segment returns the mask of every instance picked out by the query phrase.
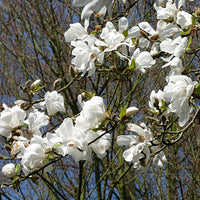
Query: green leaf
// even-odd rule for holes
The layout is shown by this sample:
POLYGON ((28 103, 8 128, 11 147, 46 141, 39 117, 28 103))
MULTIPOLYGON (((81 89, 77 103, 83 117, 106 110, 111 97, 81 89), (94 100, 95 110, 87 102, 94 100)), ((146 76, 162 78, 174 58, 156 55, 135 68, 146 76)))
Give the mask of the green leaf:
POLYGON ((24 124, 22 125, 17 127, 17 129, 22 129, 26 127, 27 125, 28 124, 24 124))
POLYGON ((192 36, 190 36, 188 42, 186 50, 188 51, 190 46, 192 42, 192 36))
POLYGON ((90 92, 89 92, 85 90, 82 91, 85 93, 86 97, 91 98, 95 96, 97 94, 90 92))
POLYGON ((96 29, 95 31, 93 31, 89 34, 92 35, 96 35, 97 33, 96 29))
POLYGON ((18 164, 17 165, 15 169, 16 174, 18 174, 21 166, 22 165, 18 164))
POLYGON ((128 35, 128 30, 124 30, 123 33, 123 34, 126 38, 128 35))
POLYGON ((109 106, 108 112, 110 115, 112 111, 112 107, 110 106, 109 106))
POLYGON ((148 109, 148 111, 154 114, 157 114, 157 112, 151 109, 148 109))
POLYGON ((44 88, 44 86, 39 86, 41 87, 37 86, 39 87, 33 87, 35 88, 31 91, 36 92, 44 88))
POLYGON ((135 70, 136 68, 135 60, 136 59, 132 58, 131 65, 129 66, 129 70, 135 70))
POLYGON ((119 120, 122 120, 125 115, 126 117, 126 113, 127 105, 126 105, 121 109, 120 116, 119 120))
POLYGON ((164 19, 165 22, 170 23, 174 22, 174 18, 172 16, 167 19, 164 19))
POLYGON ((13 180, 13 188, 16 189, 17 189, 20 183, 18 178, 16 177, 14 177, 13 180))
POLYGON ((190 28, 188 28, 183 31, 181 33, 182 36, 185 36, 190 34, 190 28))
POLYGON ((196 98, 200 98, 200 84, 196 84, 194 89, 193 96, 198 97, 196 98))
POLYGON ((173 123, 172 127, 172 131, 174 131, 174 132, 178 131, 178 127, 176 123, 173 123))
POLYGON ((134 46, 136 42, 135 41, 133 37, 130 39, 132 39, 132 43, 134 46))
POLYGON ((195 25, 195 20, 193 16, 192 19, 192 25, 195 25))
MULTIPOLYGON (((54 157, 53 153, 49 153, 48 155, 48 159, 53 159, 54 157)), ((45 160, 44 163, 46 162, 45 160)))
MULTIPOLYGON (((198 15, 196 13, 192 13, 192 15, 196 17, 197 19, 198 17, 198 15)), ((192 22, 194 19, 193 17, 192 22)))
POLYGON ((59 143, 61 144, 57 144, 53 145, 53 147, 51 148, 55 149, 60 147, 64 144, 59 143))

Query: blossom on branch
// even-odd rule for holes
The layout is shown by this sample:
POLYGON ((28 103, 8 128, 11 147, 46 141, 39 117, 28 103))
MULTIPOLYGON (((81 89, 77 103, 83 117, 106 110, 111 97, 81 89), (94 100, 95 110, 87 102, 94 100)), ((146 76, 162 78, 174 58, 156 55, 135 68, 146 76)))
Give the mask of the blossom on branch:
POLYGON ((161 108, 161 107, 165 106, 163 105, 165 101, 164 99, 164 95, 163 97, 164 94, 163 91, 159 90, 156 94, 155 90, 153 90, 150 95, 150 99, 149 104, 150 109, 158 113, 160 112, 161 108))
POLYGON ((91 129, 98 128, 98 127, 102 121, 109 117, 109 116, 106 110, 105 111, 105 106, 102 97, 96 96, 92 97, 90 100, 86 101, 82 101, 82 96, 80 95, 79 94, 78 99, 79 103, 82 109, 79 116, 76 119, 76 126, 80 128, 85 131, 91 129))
POLYGON ((87 28, 89 25, 89 20, 90 16, 94 13, 98 13, 99 16, 105 16, 106 12, 111 16, 112 10, 112 8, 113 0, 73 0, 73 5, 76 7, 84 7, 81 13, 81 19, 85 19, 85 27, 87 28))
POLYGON ((103 45, 103 43, 102 43, 94 37, 90 36, 92 37, 88 38, 85 42, 84 40, 72 41, 71 44, 75 47, 72 52, 72 55, 75 56, 72 60, 71 63, 74 64, 78 71, 82 72, 82 75, 83 77, 88 70, 88 76, 90 76, 94 73, 96 69, 95 63, 96 59, 101 65, 103 63, 104 55, 104 53, 99 49, 97 45, 103 45))
POLYGON ((11 153, 12 157, 22 158, 24 154, 25 150, 26 152, 26 147, 30 146, 29 145, 29 141, 30 143, 29 139, 25 138, 27 137, 21 136, 13 136, 12 140, 13 139, 14 140, 11 147, 11 153))
POLYGON ((13 163, 9 163, 9 164, 4 165, 2 169, 2 173, 5 177, 12 178, 16 175, 15 169, 15 165, 13 163))
POLYGON ((12 134, 11 133, 11 132, 13 129, 18 127, 24 125, 24 121, 26 116, 26 112, 23 110, 17 105, 11 108, 7 107, 5 104, 3 105, 4 109, 0 114, 0 135, 4 136, 8 138, 10 138, 12 134))
MULTIPOLYGON (((74 126, 72 121, 71 118, 66 118, 62 123, 59 128, 55 131, 56 136, 60 138, 60 144, 62 144, 59 148, 58 146, 58 150, 63 156, 67 155, 67 154, 72 156, 75 161, 86 160, 87 149, 88 147, 87 143, 85 140, 86 133, 84 132, 79 128, 74 126)), ((47 136, 50 137, 50 136, 51 135, 47 136)))
MULTIPOLYGON (((45 152, 48 147, 48 146, 45 141, 41 136, 36 135, 31 139, 30 144, 25 150, 21 163, 22 164, 24 173, 26 174, 42 167, 46 164, 48 163, 48 154, 45 153, 45 152)), ((50 167, 44 170, 46 171, 50 170, 50 167)))
POLYGON ((47 110, 48 115, 54 116, 52 115, 54 115, 58 112, 64 113, 65 111, 64 103, 64 99, 63 96, 56 91, 48 92, 50 91, 46 92, 45 97, 45 102, 47 110))
POLYGON ((190 118, 190 114, 192 110, 192 107, 189 102, 191 96, 194 90, 194 86, 198 83, 195 81, 193 81, 188 77, 184 75, 175 75, 173 76, 169 76, 167 80, 168 84, 168 85, 165 86, 164 91, 164 99, 165 99, 170 102, 169 107, 169 111, 174 112, 178 115, 179 119, 179 121, 178 122, 181 127, 185 125, 189 119, 190 118))
POLYGON ((147 128, 145 124, 141 124, 141 126, 139 126, 135 124, 129 123, 128 126, 128 130, 132 131, 136 133, 136 135, 121 135, 117 137, 117 143, 119 146, 123 146, 124 145, 129 147, 127 151, 126 149, 123 153, 123 155, 124 159, 128 162, 132 162, 133 163, 133 167, 138 169, 142 168, 146 169, 148 167, 150 159, 150 154, 149 143, 153 138, 151 131, 148 129, 147 128))
POLYGON ((106 156, 107 153, 106 152, 109 148, 111 144, 110 139, 110 135, 109 133, 105 133, 105 131, 97 130, 99 131, 95 132, 91 130, 90 130, 86 132, 88 133, 87 134, 85 140, 89 143, 96 139, 96 138, 100 137, 100 138, 89 145, 89 148, 93 148, 92 149, 96 154, 99 157, 97 158, 102 158, 106 156))
POLYGON ((187 28, 191 25, 192 25, 192 15, 184 11, 180 11, 181 7, 185 4, 185 1, 181 0, 179 0, 178 5, 178 7, 176 7, 175 1, 169 0, 168 1, 164 7, 162 6, 157 6, 155 3, 154 6, 155 10, 156 8, 157 14, 157 19, 162 19, 171 20, 175 21, 178 25, 180 25, 182 29, 187 28))
POLYGON ((75 24, 70 24, 70 28, 64 33, 64 35, 66 42, 69 42, 74 41, 78 39, 82 39, 83 37, 88 35, 88 34, 85 28, 79 23, 73 23, 75 24))
POLYGON ((33 134, 40 135, 41 135, 40 128, 44 127, 42 126, 47 126, 49 122, 49 118, 44 112, 40 112, 36 109, 33 110, 33 111, 29 113, 28 117, 29 118, 25 120, 25 123, 28 124, 30 134, 33 135, 33 134))
POLYGON ((124 17, 125 18, 120 18, 119 23, 119 31, 116 30, 112 22, 108 21, 106 24, 106 25, 102 30, 102 34, 101 32, 100 36, 105 42, 107 47, 104 51, 104 52, 108 52, 112 51, 117 50, 117 48, 121 45, 125 38, 124 34, 123 36, 123 31, 127 29, 128 27, 128 20, 124 17))
POLYGON ((148 51, 146 51, 140 52, 140 50, 138 47, 134 52, 132 56, 130 61, 129 62, 130 67, 131 65, 135 65, 135 68, 138 69, 144 73, 145 73, 146 70, 144 69, 151 68, 156 62, 152 57, 148 51))

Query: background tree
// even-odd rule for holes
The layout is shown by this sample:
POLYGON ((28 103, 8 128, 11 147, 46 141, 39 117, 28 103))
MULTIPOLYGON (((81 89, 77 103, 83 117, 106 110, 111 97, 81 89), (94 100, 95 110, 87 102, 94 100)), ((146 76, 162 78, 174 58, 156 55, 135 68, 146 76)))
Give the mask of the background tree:
MULTIPOLYGON (((144 74, 139 71, 127 70, 129 65, 127 60, 122 60, 115 54, 106 56, 102 65, 98 66, 95 74, 89 77, 86 75, 82 76, 73 74, 73 69, 71 65, 72 55, 72 46, 64 40, 64 32, 69 29, 69 25, 76 22, 80 22, 81 8, 74 7, 71 0, 62 0, 51 1, 37 0, 33 1, 29 0, 1 0, 0 43, 0 57, 1 61, 0 70, 0 98, 1 104, 5 103, 11 106, 16 99, 30 100, 30 96, 21 88, 35 80, 40 79, 44 88, 35 95, 33 100, 44 97, 45 91, 59 90, 63 96, 65 101, 66 115, 56 115, 48 127, 48 131, 58 127, 65 117, 75 117, 81 110, 76 97, 83 92, 90 92, 102 97, 106 104, 106 108, 111 114, 111 119, 107 121, 106 131, 110 132, 112 138, 111 146, 108 151, 106 158, 100 159, 94 154, 92 163, 84 161, 75 162, 70 156, 63 157, 56 160, 52 171, 45 173, 41 170, 35 173, 33 177, 20 182, 15 190, 8 187, 1 188, 0 192, 2 199, 122 199, 200 199, 200 181, 199 166, 200 162, 199 141, 199 114, 195 119, 191 126, 186 130, 182 138, 172 145, 168 145, 164 150, 168 161, 165 166, 164 170, 159 170, 152 167, 145 173, 133 169, 131 164, 126 162, 122 155, 125 148, 116 145, 116 136, 128 134, 126 130, 126 119, 117 121, 121 111, 126 106, 137 106, 139 110, 132 120, 135 123, 145 122, 156 132, 162 131, 162 126, 158 126, 153 123, 153 115, 148 112, 148 105, 149 97, 152 90, 162 89, 166 83, 164 79, 169 72, 168 68, 161 69, 164 63, 159 55, 155 55, 156 65, 144 74)), ((96 30, 98 35, 108 20, 117 26, 120 17, 124 16, 128 17, 130 27, 146 20, 155 28, 157 23, 156 13, 153 7, 154 1, 144 0, 140 1, 127 1, 125 5, 119 1, 114 1, 113 16, 102 18, 92 14, 90 21, 89 32, 96 30)), ((192 37, 192 43, 183 60, 184 70, 183 74, 188 75, 199 82, 199 33, 197 28, 189 33, 192 37)), ((10 158, 5 146, 6 140, 1 136, 1 168, 10 158)), ((190 13, 195 12, 194 8, 200 6, 198 1, 191 2, 187 1, 184 9, 190 13)), ((1 175, 0 183, 9 185, 8 180, 1 175)), ((11 158, 12 162, 20 162, 11 158)), ((198 18, 195 23, 200 23, 198 18)))

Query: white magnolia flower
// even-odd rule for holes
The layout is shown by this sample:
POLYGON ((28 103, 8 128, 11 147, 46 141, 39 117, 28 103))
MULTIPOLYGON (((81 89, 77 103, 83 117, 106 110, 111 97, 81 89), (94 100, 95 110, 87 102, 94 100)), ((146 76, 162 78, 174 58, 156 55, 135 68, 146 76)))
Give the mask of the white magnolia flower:
POLYGON ((192 25, 192 16, 184 11, 180 11, 180 9, 185 3, 185 1, 181 0, 179 0, 178 5, 178 7, 176 7, 175 1, 169 0, 168 1, 164 7, 162 6, 157 6, 155 3, 154 6, 155 10, 156 8, 157 14, 157 19, 170 19, 170 18, 174 20, 177 24, 181 26, 181 28, 186 28, 191 25, 192 25))
POLYGON ((146 51, 140 52, 140 50, 138 47, 134 52, 130 61, 129 60, 129 65, 131 65, 133 61, 137 70, 138 69, 144 73, 146 68, 150 68, 154 65, 156 61, 154 60, 153 59, 148 51, 146 51))
POLYGON ((12 178, 16 175, 15 166, 13 163, 11 163, 4 165, 2 168, 2 173, 5 177, 10 178, 12 178))
MULTIPOLYGON (((21 161, 22 166, 23 164, 23 169, 24 173, 28 173, 42 167, 46 164, 48 163, 48 155, 49 154, 45 153, 47 148, 49 148, 45 142, 45 141, 41 136, 35 135, 36 136, 32 137, 30 144, 25 150, 23 157, 21 161)), ((49 167, 45 170, 47 170, 51 169, 49 167)))
POLYGON ((123 146, 124 145, 129 147, 129 149, 124 151, 123 154, 124 159, 128 162, 132 162, 134 164, 134 168, 136 168, 138 169, 142 167, 146 168, 148 166, 150 158, 149 141, 151 141, 153 137, 152 138, 152 134, 150 130, 148 130, 145 124, 141 124, 141 126, 139 126, 135 124, 129 123, 128 125, 128 129, 136 133, 136 135, 121 135, 117 137, 117 143, 119 146, 123 146))
POLYGON ((105 16, 106 12, 111 16, 112 10, 112 6, 113 0, 73 0, 73 5, 76 7, 84 7, 81 14, 81 19, 85 19, 85 27, 87 28, 89 25, 89 19, 90 17, 94 12, 99 14, 101 16, 105 16))
POLYGON ((41 81, 42 80, 38 79, 36 80, 32 83, 30 87, 31 89, 32 90, 33 90, 38 87, 41 81))
POLYGON ((178 57, 174 57, 174 58, 164 65, 161 67, 164 68, 168 66, 170 66, 171 70, 169 73, 169 76, 176 75, 181 75, 181 74, 184 70, 182 63, 182 60, 178 57))
POLYGON ((163 168, 163 163, 166 163, 167 161, 167 159, 163 151, 160 152, 154 156, 153 161, 153 165, 158 168, 163 168))
POLYGON ((8 138, 11 137, 11 132, 13 129, 23 125, 24 124, 24 120, 26 116, 26 112, 23 110, 17 105, 11 108, 7 107, 4 103, 3 107, 5 108, 0 114, 0 135, 4 136, 8 138))
POLYGON ((78 71, 82 72, 82 77, 88 70, 88 76, 90 76, 94 73, 96 69, 95 63, 96 59, 101 65, 103 63, 104 55, 104 54, 98 47, 98 46, 102 46, 105 44, 101 42, 94 37, 90 36, 92 37, 87 38, 86 41, 80 40, 76 41, 72 41, 71 44, 75 47, 72 52, 72 55, 75 56, 72 60, 71 63, 74 64, 78 71))
POLYGON ((167 0, 156 0, 155 4, 157 5, 155 6, 161 6, 165 5, 167 0))
POLYGON ((28 116, 28 118, 29 119, 25 120, 26 125, 27 124, 28 124, 29 132, 32 136, 34 134, 41 135, 40 129, 45 126, 47 126, 49 122, 49 118, 44 112, 40 112, 37 110, 33 110, 33 112, 30 112, 28 116))
MULTIPOLYGON (((56 129, 55 133, 57 137, 61 138, 60 143, 63 146, 58 147, 58 150, 63 156, 69 154, 67 155, 71 155, 75 161, 86 160, 88 145, 86 141, 85 140, 86 135, 85 134, 80 128, 74 126, 72 121, 71 118, 66 118, 63 122, 58 129, 56 129)), ((50 134, 48 137, 50 138, 50 134)), ((59 141, 58 138, 57 141, 59 141)))
POLYGON ((48 115, 51 115, 52 116, 58 112, 63 112, 61 113, 65 112, 64 101, 64 100, 63 96, 56 91, 51 92, 47 91, 49 92, 46 92, 45 97, 44 96, 48 115))
MULTIPOLYGON (((133 26, 129 29, 128 30, 128 34, 125 39, 125 46, 126 44, 129 48, 129 52, 132 53, 134 52, 135 48, 135 42, 133 42, 135 38, 137 41, 137 37, 138 39, 140 35, 140 28, 137 26, 133 26)), ((122 52, 127 55, 128 55, 128 53, 123 51, 123 50, 122 48, 122 52)), ((140 39, 139 42, 140 44, 140 39)))
POLYGON ((105 106, 102 97, 96 96, 93 97, 89 100, 85 102, 86 101, 82 101, 82 98, 80 94, 78 97, 78 99, 79 103, 82 108, 82 110, 80 113, 80 117, 79 115, 76 119, 76 126, 86 131, 87 130, 95 128, 98 128, 99 124, 104 120, 105 120, 108 115, 105 109, 105 106))
POLYGON ((117 50, 117 49, 122 43, 124 41, 125 37, 122 32, 128 28, 128 21, 124 20, 124 18, 120 18, 119 23, 119 31, 116 30, 112 22, 108 21, 106 24, 106 25, 102 30, 102 34, 101 32, 100 37, 105 41, 107 48, 103 51, 108 52, 112 51, 117 50))
POLYGON ((183 29, 186 28, 188 28, 191 24, 192 26, 192 15, 184 11, 179 11, 177 14, 177 24, 181 26, 183 29))
POLYGON ((161 51, 171 54, 176 57, 180 57, 186 52, 188 41, 187 37, 182 38, 180 35, 179 37, 178 37, 173 40, 169 38, 168 38, 161 42, 160 47, 161 51))
POLYGON ((74 40, 83 38, 83 37, 88 35, 88 34, 85 28, 79 23, 73 23, 75 24, 70 24, 70 28, 64 33, 64 35, 66 42, 69 42, 74 41, 74 40))
POLYGON ((189 104, 189 99, 191 96, 193 92, 195 84, 197 84, 197 82, 195 81, 193 81, 188 77, 184 75, 175 75, 173 76, 169 76, 167 82, 168 80, 168 85, 165 86, 164 91, 164 98, 170 103, 169 107, 171 112, 175 112, 178 116, 179 117, 179 121, 178 122, 181 127, 184 126, 189 119, 192 108, 189 104))
POLYGON ((29 140, 26 138, 22 136, 13 136, 12 139, 14 140, 11 147, 11 154, 12 156, 16 156, 18 158, 22 158, 26 149, 27 146, 28 148, 29 144, 29 140))
POLYGON ((133 106, 132 106, 126 109, 126 117, 128 117, 132 115, 137 113, 138 110, 139 109, 133 106))
POLYGON ((128 28, 128 19, 125 17, 121 17, 118 22, 118 32, 115 28, 112 22, 107 22, 105 27, 102 30, 102 32, 100 36, 105 41, 107 48, 103 51, 106 52, 115 51, 115 52, 122 60, 124 59, 128 59, 128 54, 129 52, 131 53, 133 52, 135 47, 135 43, 132 41, 140 36, 140 30, 138 26, 134 26, 129 29, 128 28), (129 51, 128 53, 127 46, 129 49, 129 51), (117 48, 120 47, 120 49, 117 48), (118 51, 115 50, 119 49, 118 50, 118 51))
POLYGON ((174 36, 181 32, 181 29, 176 25, 169 23, 167 23, 163 20, 159 20, 157 24, 156 30, 153 29, 151 25, 147 22, 142 22, 138 24, 139 28, 149 34, 149 39, 153 41, 154 40, 158 40, 162 41, 167 38, 173 36, 174 36))
POLYGON ((150 109, 152 109, 154 111, 159 113, 159 109, 162 107, 165 100, 164 101, 164 96, 162 95, 164 95, 163 91, 160 90, 156 93, 154 89, 151 93, 150 98, 149 105, 150 109))
POLYGON ((90 148, 92 148, 92 150, 96 153, 99 158, 102 158, 106 156, 106 152, 109 148, 111 144, 110 141, 110 134, 108 133, 105 134, 105 132, 100 130, 96 132, 95 132, 91 130, 89 131, 88 131, 85 139, 88 143, 92 142, 94 140, 103 134, 104 134, 104 135, 94 142, 89 145, 90 148))

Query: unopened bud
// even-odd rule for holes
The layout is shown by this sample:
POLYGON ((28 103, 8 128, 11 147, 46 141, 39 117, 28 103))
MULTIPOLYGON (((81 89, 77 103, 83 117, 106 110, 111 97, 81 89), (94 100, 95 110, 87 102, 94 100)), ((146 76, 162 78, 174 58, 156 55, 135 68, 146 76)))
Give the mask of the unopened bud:
POLYGON ((195 9, 195 14, 199 16, 200 16, 200 8, 195 7, 194 11, 195 9))
POLYGON ((14 102, 16 106, 17 105, 20 106, 25 103, 27 102, 23 100, 18 100, 14 102))
POLYGON ((26 81, 25 86, 26 88, 29 84, 30 86, 31 81, 32 80, 27 80, 29 81, 26 81))
POLYGON ((96 31, 101 31, 101 29, 102 29, 100 25, 96 25, 95 28, 96 31))
POLYGON ((87 97, 85 92, 81 93, 81 96, 86 98, 87 97))
POLYGON ((134 107, 130 107, 126 109, 126 117, 128 117, 132 115, 137 113, 138 109, 139 108, 134 107))
POLYGON ((12 178, 16 175, 15 169, 15 165, 13 163, 8 163, 10 164, 6 164, 4 167, 3 165, 2 172, 2 173, 5 177, 12 178))
POLYGON ((4 147, 6 150, 6 151, 10 152, 11 150, 11 146, 9 144, 5 144, 4 147))
POLYGON ((21 109, 25 109, 27 106, 28 104, 29 103, 25 102, 21 104, 20 107, 21 109))
POLYGON ((38 88, 39 83, 40 85, 41 80, 39 79, 38 79, 32 83, 30 89, 33 91, 37 86, 38 88))
POLYGON ((22 135, 22 131, 19 129, 16 130, 14 135, 17 136, 21 136, 22 135))
POLYGON ((56 88, 62 81, 61 77, 60 79, 59 77, 58 79, 54 81, 53 85, 53 89, 57 89, 56 88))
POLYGON ((73 66, 71 64, 69 67, 69 73, 71 74, 72 78, 73 78, 77 77, 78 73, 77 69, 73 66))
POLYGON ((44 153, 47 154, 51 153, 52 152, 52 148, 47 148, 44 153))

